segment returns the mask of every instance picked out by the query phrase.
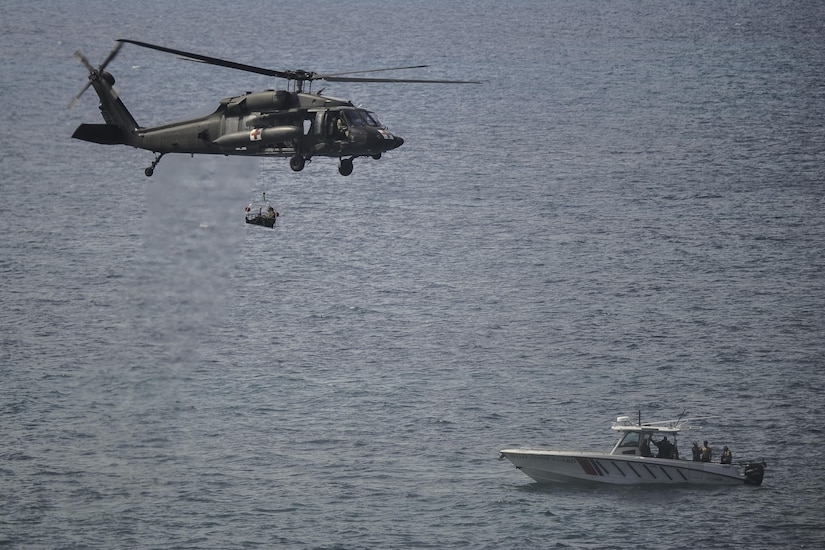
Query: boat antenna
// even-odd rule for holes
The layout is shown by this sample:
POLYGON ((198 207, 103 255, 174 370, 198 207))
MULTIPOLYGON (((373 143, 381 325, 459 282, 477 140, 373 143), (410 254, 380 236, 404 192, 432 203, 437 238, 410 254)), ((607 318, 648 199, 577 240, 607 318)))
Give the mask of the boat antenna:
POLYGON ((682 413, 679 415, 675 423, 675 426, 679 426, 681 420, 687 413, 687 409, 683 409, 682 413))
POLYGON ((638 425, 641 426, 641 411, 639 408, 638 415, 638 425))

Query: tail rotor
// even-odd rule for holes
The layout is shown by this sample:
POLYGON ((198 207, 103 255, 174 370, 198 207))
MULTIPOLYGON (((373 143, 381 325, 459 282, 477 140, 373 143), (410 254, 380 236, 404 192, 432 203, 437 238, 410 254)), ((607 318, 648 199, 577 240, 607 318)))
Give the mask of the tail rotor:
POLYGON ((100 78, 105 68, 117 55, 123 45, 123 42, 117 42, 116 46, 111 50, 109 54, 97 69, 94 68, 86 57, 79 50, 74 53, 74 57, 87 68, 89 72, 88 81, 78 94, 73 99, 68 105, 68 109, 72 108, 91 85, 93 81, 100 78))

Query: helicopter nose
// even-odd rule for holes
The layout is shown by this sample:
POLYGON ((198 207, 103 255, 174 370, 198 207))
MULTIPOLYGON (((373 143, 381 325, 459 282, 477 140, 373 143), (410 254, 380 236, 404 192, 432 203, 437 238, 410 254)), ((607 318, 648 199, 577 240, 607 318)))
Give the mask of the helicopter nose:
POLYGON ((389 130, 381 128, 370 134, 370 144, 379 150, 384 151, 388 151, 399 147, 404 143, 404 139, 393 134, 389 130))

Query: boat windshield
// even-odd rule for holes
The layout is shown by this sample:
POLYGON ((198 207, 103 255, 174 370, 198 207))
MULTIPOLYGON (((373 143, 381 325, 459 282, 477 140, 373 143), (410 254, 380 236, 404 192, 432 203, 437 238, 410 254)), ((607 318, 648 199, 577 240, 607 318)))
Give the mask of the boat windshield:
POLYGON ((639 445, 639 432, 627 432, 620 442, 616 447, 622 447, 637 448, 639 445))

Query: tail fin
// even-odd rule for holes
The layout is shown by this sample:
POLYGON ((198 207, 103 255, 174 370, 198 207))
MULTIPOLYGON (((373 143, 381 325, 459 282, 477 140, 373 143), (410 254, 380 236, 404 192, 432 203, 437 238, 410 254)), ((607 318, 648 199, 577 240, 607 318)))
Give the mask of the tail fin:
POLYGON ((134 132, 139 126, 119 97, 113 86, 115 78, 103 69, 112 61, 123 45, 119 41, 117 45, 103 63, 96 70, 79 51, 74 54, 89 69, 89 81, 68 107, 71 108, 87 89, 92 86, 100 99, 100 110, 106 124, 82 124, 77 128, 72 137, 101 144, 127 144, 134 132))

